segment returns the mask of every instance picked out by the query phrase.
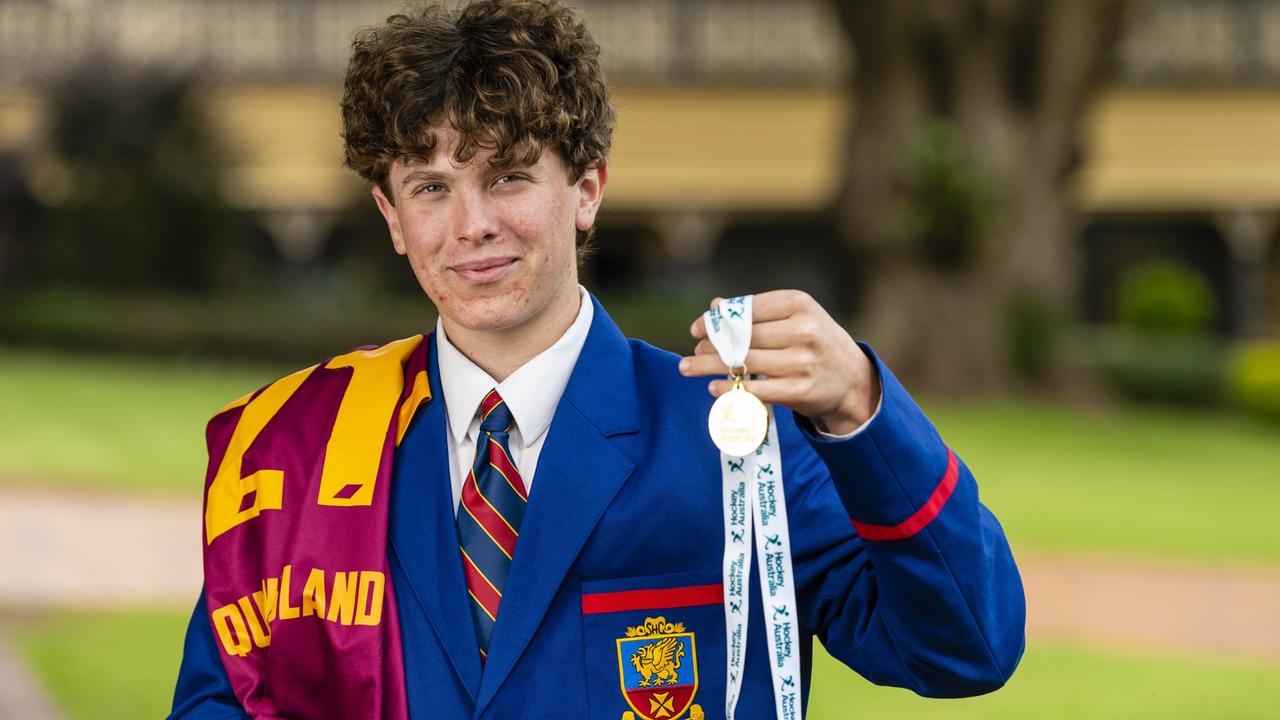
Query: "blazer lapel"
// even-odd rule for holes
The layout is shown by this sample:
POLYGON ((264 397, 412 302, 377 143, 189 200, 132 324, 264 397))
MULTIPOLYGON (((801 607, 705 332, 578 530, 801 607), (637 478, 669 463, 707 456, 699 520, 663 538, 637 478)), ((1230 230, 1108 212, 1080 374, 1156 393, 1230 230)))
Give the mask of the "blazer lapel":
POLYGON ((474 700, 480 681, 481 667, 460 557, 449 471, 445 405, 441 391, 434 333, 429 338, 428 374, 433 399, 419 409, 395 457, 390 515, 390 544, 404 569, 409 582, 409 592, 397 591, 397 599, 404 605, 410 597, 422 607, 464 686, 474 700))
POLYGON ((482 679, 476 703, 477 715, 483 711, 509 674, 547 612, 570 567, 609 504, 634 469, 634 463, 615 446, 612 437, 639 431, 634 373, 629 344, 593 295, 594 313, 591 329, 555 414, 535 472, 536 486, 531 492, 482 679))

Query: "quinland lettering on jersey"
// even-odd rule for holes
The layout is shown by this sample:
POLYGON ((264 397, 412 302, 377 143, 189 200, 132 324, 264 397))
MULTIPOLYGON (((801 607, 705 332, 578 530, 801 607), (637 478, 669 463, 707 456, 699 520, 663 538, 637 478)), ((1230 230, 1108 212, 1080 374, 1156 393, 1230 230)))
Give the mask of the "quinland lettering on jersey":
POLYGON ((338 624, 377 626, 381 622, 385 588, 384 572, 372 570, 332 572, 330 580, 323 569, 312 568, 298 591, 292 565, 284 565, 280 576, 262 579, 261 589, 213 610, 212 621, 224 649, 229 655, 244 656, 256 648, 264 648, 270 645, 272 625, 276 622, 311 617, 338 624))

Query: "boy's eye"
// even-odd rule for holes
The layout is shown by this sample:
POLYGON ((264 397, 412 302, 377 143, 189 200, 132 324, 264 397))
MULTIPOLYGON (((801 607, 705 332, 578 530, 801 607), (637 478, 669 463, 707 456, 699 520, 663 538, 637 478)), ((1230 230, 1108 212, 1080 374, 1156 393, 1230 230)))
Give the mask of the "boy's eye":
POLYGON ((431 193, 439 192, 443 189, 442 185, 435 183, 429 183, 419 187, 415 192, 417 194, 422 192, 431 193))
POLYGON ((495 182, 498 184, 507 184, 513 181, 521 179, 519 175, 510 173, 499 176, 495 182))

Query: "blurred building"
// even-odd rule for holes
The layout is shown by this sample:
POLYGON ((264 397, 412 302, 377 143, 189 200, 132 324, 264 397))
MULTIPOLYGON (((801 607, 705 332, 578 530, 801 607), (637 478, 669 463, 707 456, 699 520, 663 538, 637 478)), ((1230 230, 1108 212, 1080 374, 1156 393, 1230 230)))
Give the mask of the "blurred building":
MULTIPOLYGON (((846 119, 845 79, 853 59, 831 11, 821 0, 782 3, 756 0, 583 1, 579 4, 602 48, 619 110, 602 243, 605 264, 620 274, 653 271, 655 264, 697 265, 714 256, 730 267, 737 259, 783 242, 800 252, 772 253, 764 278, 814 288, 820 296, 838 300, 847 275, 828 259, 845 255, 824 213, 837 193, 846 119)), ((1280 0, 1153 0, 1140 6, 1124 41, 1116 79, 1095 104, 1088 119, 1086 156, 1079 176, 1078 205, 1088 219, 1080 239, 1085 249, 1082 318, 1105 320, 1108 293, 1126 267, 1151 256, 1170 255, 1191 261, 1207 274, 1223 309, 1219 330, 1236 335, 1276 330, 1280 181, 1280 0)), ((341 164, 337 101, 350 38, 355 28, 377 22, 401 3, 333 0, 6 0, 0 4, 0 153, 23 153, 39 146, 45 84, 89 57, 109 57, 145 67, 191 69, 204 78, 202 98, 234 160, 227 191, 236 204, 260 212, 283 254, 314 254, 331 216, 365 190, 341 164)), ((42 178, 31 181, 38 198, 42 178)))

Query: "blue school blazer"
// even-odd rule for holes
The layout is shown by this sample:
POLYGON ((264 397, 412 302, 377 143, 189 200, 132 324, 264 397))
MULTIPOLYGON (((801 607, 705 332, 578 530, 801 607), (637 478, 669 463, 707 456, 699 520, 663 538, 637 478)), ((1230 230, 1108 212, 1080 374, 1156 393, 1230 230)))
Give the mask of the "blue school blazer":
MULTIPOLYGON (((620 720, 662 712, 630 704, 623 690, 624 674, 631 666, 618 640, 651 617, 682 624, 692 647, 683 660, 680 684, 696 681, 692 701, 706 718, 723 718, 726 675, 725 616, 720 594, 723 534, 720 457, 705 428, 711 402, 704 378, 685 378, 677 370, 678 356, 623 336, 595 298, 594 323, 548 431, 487 662, 482 669, 467 601, 448 474, 446 416, 432 336, 429 371, 433 400, 419 409, 395 458, 388 553, 402 634, 409 709, 413 718, 620 720)), ((979 502, 975 479, 871 347, 862 344, 881 377, 883 399, 880 413, 856 436, 834 441, 821 438, 804 419, 775 406, 793 545, 805 704, 808 697, 813 639, 872 683, 904 687, 931 698, 968 696, 994 691, 1010 677, 1024 649, 1025 600, 1018 572, 998 520, 979 502)), ((171 718, 245 718, 230 688, 201 598, 190 621, 171 718)), ((753 561, 748 647, 737 717, 747 720, 775 718, 758 576, 753 561)))

